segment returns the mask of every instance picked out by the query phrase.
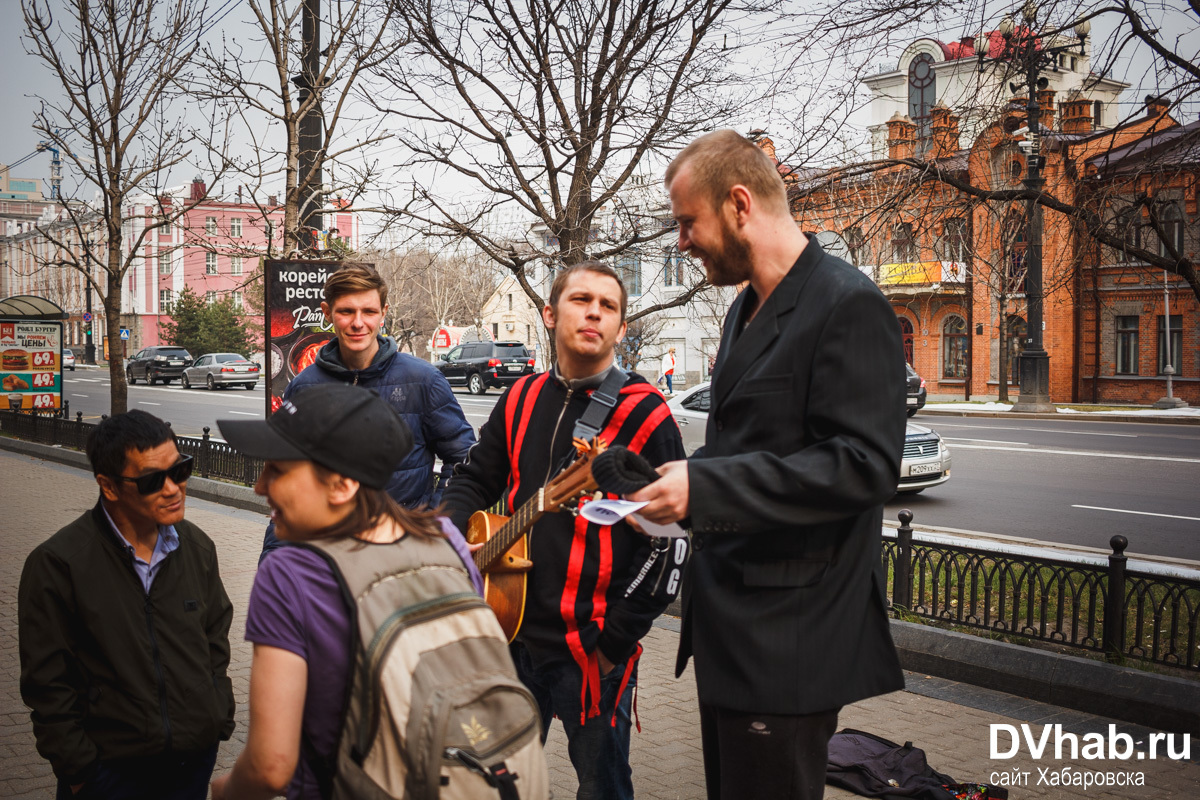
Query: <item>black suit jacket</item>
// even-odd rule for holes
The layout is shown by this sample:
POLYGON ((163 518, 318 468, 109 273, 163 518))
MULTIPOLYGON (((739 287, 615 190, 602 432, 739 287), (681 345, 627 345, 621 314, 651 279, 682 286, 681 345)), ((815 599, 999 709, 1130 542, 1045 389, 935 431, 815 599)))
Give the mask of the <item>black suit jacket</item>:
POLYGON ((752 286, 741 293, 728 314, 714 374, 706 444, 689 462, 690 506, 694 548, 683 590, 683 625, 676 675, 693 655, 700 701, 732 710, 794 714, 823 711, 903 687, 903 677, 889 631, 881 557, 882 504, 896 491, 906 423, 904 357, 895 313, 874 283, 851 265, 823 252, 812 238, 793 267, 743 331, 744 318, 757 299, 752 286))

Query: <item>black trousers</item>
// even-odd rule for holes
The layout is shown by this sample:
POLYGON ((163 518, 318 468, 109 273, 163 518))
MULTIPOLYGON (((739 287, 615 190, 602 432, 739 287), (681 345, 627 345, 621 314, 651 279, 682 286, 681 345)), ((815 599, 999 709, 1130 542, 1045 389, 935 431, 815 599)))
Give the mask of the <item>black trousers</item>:
POLYGON ((836 730, 839 709, 803 715, 777 715, 734 711, 700 703, 702 746, 708 800, 821 800, 824 792, 829 740, 836 730))
POLYGON ((171 754, 101 761, 93 778, 76 794, 72 794, 70 786, 59 780, 55 800, 206 800, 218 750, 215 744, 211 749, 191 754, 171 754))

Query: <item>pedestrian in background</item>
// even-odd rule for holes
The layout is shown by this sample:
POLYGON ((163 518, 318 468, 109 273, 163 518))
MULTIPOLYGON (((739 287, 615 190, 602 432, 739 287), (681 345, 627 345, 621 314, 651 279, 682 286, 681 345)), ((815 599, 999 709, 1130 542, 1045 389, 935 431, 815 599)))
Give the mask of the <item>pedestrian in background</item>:
POLYGON ((666 183, 679 232, 679 249, 701 259, 714 286, 748 284, 728 311, 717 359, 705 445, 690 458, 659 467, 662 478, 629 498, 650 503, 638 512, 655 523, 691 518, 694 552, 685 577, 677 677, 693 657, 699 700, 707 791, 709 800, 819 798, 823 796, 828 746, 842 705, 903 688, 903 677, 890 635, 880 557, 882 506, 897 486, 905 428, 905 373, 899 327, 890 305, 870 279, 805 236, 793 220, 777 166, 759 147, 728 129, 703 136, 682 150, 667 169, 666 183))
MULTIPOLYGON (((413 434, 414 444, 407 456, 398 464, 385 490, 402 507, 416 509, 437 506, 453 466, 464 460, 476 437, 445 377, 434 366, 410 354, 400 353, 394 340, 378 333, 388 310, 388 286, 371 266, 351 263, 332 273, 326 281, 321 309, 337 337, 321 348, 315 362, 290 381, 282 399, 290 399, 313 386, 334 383, 351 384, 375 390, 403 419, 413 434), (435 458, 443 462, 440 477, 433 475, 435 458)), ((279 546, 272 527, 268 527, 264 542, 263 554, 279 546)))
POLYGON ((675 347, 670 347, 667 353, 662 360, 662 373, 665 380, 667 390, 667 394, 673 394, 673 377, 676 366, 675 347))
POLYGON ((136 410, 103 419, 87 439, 87 454, 101 494, 96 506, 38 546, 26 559, 18 594, 21 695, 31 712, 38 752, 49 761, 58 780, 57 798, 128 798, 132 800, 205 800, 219 742, 229 738, 234 728, 234 697, 227 673, 232 608, 219 575, 216 547, 206 534, 184 519, 186 484, 192 470, 192 458, 179 454, 171 427, 146 412, 136 410))

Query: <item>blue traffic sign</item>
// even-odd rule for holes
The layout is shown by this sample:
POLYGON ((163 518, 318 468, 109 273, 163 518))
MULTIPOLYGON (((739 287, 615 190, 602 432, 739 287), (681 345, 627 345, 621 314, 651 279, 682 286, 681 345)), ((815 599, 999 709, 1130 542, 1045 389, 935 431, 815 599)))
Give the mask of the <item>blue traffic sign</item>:
POLYGON ((120 328, 120 339, 125 340, 129 340, 130 336, 130 331, 126 328, 120 328))

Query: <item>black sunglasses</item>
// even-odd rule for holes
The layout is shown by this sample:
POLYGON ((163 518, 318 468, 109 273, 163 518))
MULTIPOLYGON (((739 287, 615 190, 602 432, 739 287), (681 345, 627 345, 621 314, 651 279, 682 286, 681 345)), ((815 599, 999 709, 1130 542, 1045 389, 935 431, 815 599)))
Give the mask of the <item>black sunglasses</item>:
POLYGON ((168 476, 175 484, 181 484, 187 481, 193 472, 193 456, 185 455, 169 468, 148 473, 135 478, 123 476, 111 476, 116 480, 136 484, 137 490, 140 495, 149 495, 161 491, 168 476))

